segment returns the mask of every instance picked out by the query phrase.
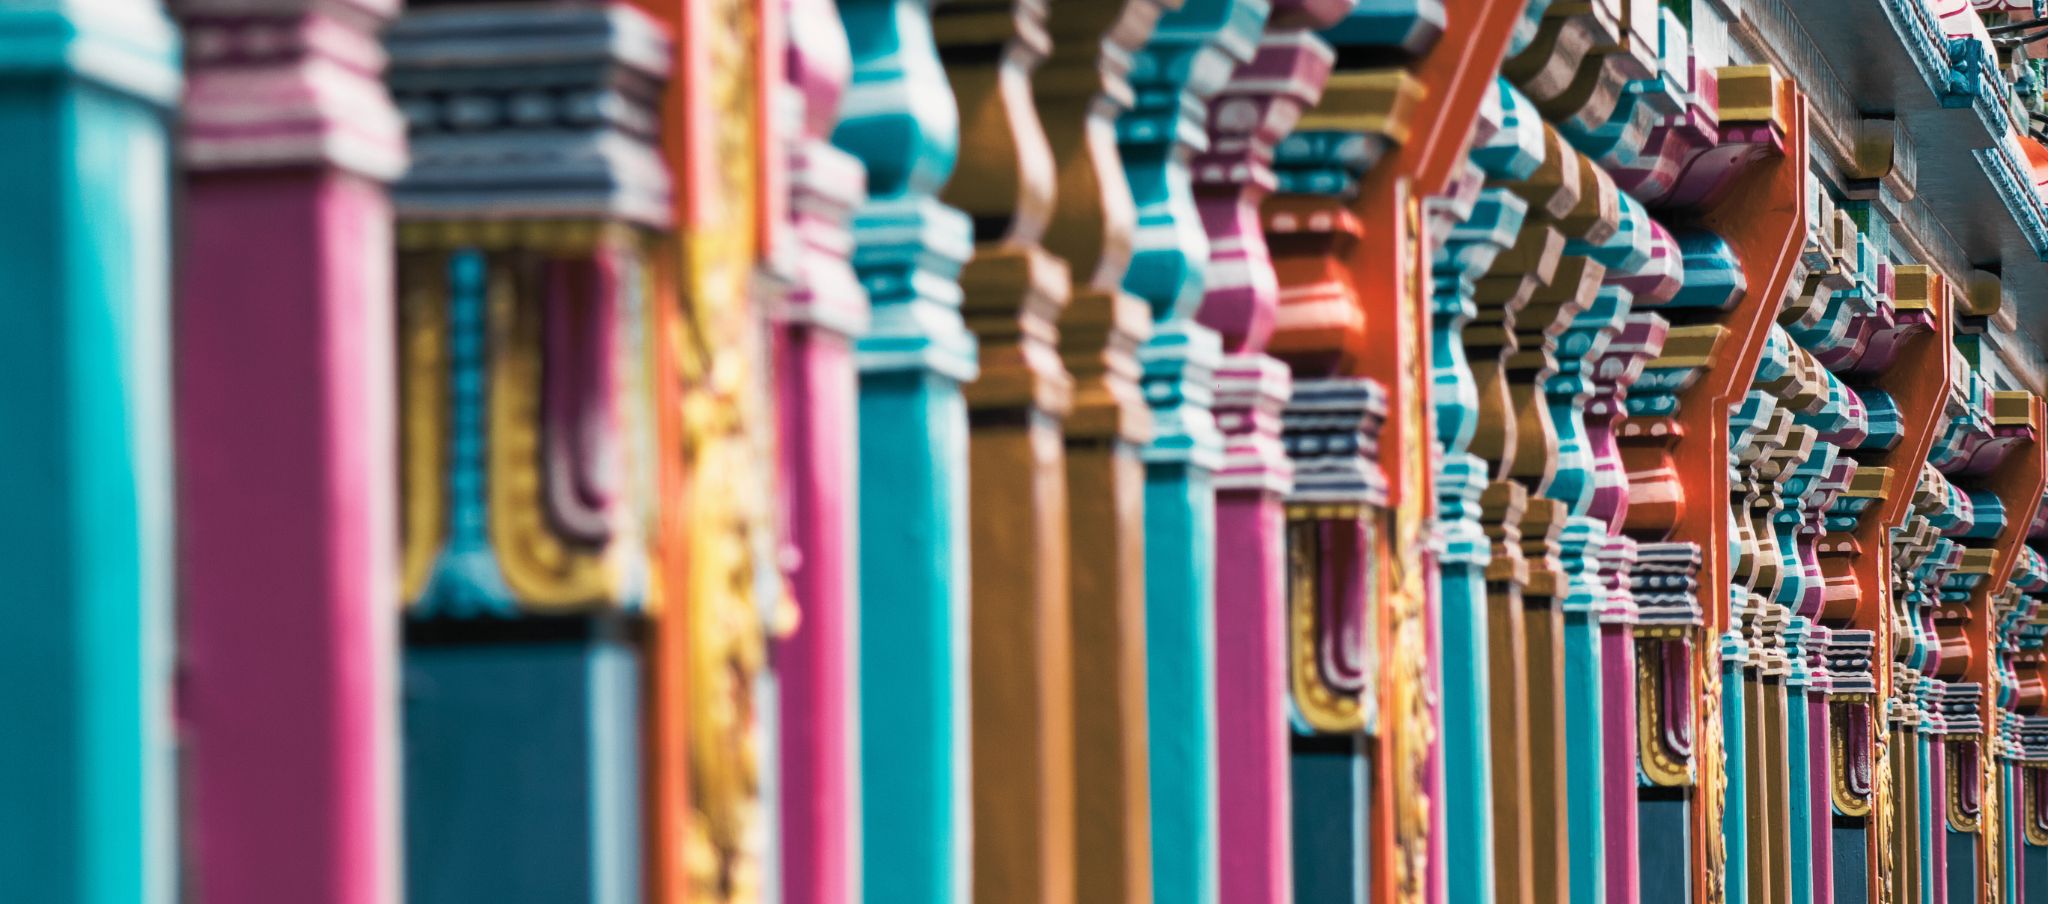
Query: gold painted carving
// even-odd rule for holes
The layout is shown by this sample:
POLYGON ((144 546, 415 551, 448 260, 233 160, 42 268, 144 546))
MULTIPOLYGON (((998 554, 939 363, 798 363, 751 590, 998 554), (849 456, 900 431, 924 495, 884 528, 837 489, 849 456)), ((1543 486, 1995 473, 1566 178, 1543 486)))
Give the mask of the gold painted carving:
POLYGON ((446 509, 443 495, 447 470, 446 444, 448 301, 440 255, 408 255, 403 262, 403 294, 400 314, 401 443, 402 447, 401 482, 402 513, 401 598, 409 603, 421 599, 446 536, 446 509))
POLYGON ((666 355, 674 370, 659 377, 679 382, 680 447, 660 450, 681 457, 684 498, 662 501, 681 510, 664 521, 684 532, 663 541, 683 544, 687 565, 663 606, 660 631, 681 632, 685 698, 666 702, 683 708, 689 819, 681 842, 691 904, 759 901, 766 887, 764 843, 769 830, 761 796, 761 701, 756 696, 765 671, 770 607, 788 614, 787 589, 774 567, 773 448, 767 405, 766 339, 756 291, 759 96, 752 57, 760 48, 755 5, 749 0, 703 0, 708 59, 694 71, 703 80, 695 96, 710 102, 708 172, 697 181, 682 239, 681 316, 667 318, 666 355))
MULTIPOLYGON (((1666 700, 1661 656, 1646 656, 1639 653, 1636 660, 1638 763, 1643 775, 1654 784, 1663 787, 1680 787, 1694 783, 1694 772, 1690 761, 1672 758, 1661 740, 1666 730, 1662 701, 1666 700)), ((1689 628, 1640 629, 1636 636, 1640 639, 1677 639, 1689 628)))
POLYGON ((542 474, 541 419, 543 319, 540 288, 530 284, 531 268, 516 268, 517 261, 494 255, 488 266, 487 305, 491 354, 488 429, 489 532, 505 582, 523 606, 537 609, 570 607, 619 600, 624 588, 625 556, 639 553, 634 542, 615 542, 596 549, 563 543, 548 524, 542 474))

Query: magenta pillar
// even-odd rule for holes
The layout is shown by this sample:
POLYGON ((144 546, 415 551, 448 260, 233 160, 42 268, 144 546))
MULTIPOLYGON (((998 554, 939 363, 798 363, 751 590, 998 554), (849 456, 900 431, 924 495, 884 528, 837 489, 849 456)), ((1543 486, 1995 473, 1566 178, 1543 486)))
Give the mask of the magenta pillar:
POLYGON ((793 566, 788 574, 799 615, 795 628, 777 642, 779 729, 779 851, 782 900, 788 904, 850 904, 859 900, 859 775, 855 644, 859 604, 854 567, 857 516, 857 373, 851 341, 867 327, 867 297, 850 265, 848 216, 864 197, 865 173, 859 160, 829 143, 852 66, 847 41, 835 7, 825 0, 787 0, 787 80, 803 100, 803 116, 786 146, 790 191, 787 266, 790 287, 777 311, 775 337, 780 464, 793 566))
POLYGON ((187 0, 172 5, 187 34, 188 83, 181 149, 185 195, 180 226, 182 267, 174 316, 183 658, 180 703, 186 753, 193 899, 215 904, 379 904, 398 901, 394 669, 397 635, 393 380, 392 217, 383 185, 404 166, 403 128, 379 81, 382 59, 376 29, 396 11, 395 0, 187 0))
POLYGON ((1284 499, 1293 484, 1293 470, 1281 443, 1281 412, 1291 395, 1292 379, 1286 364, 1264 353, 1278 316, 1279 288, 1257 210, 1275 186, 1273 151, 1303 110, 1319 98, 1335 58, 1329 47, 1303 26, 1322 23, 1301 3, 1277 3, 1255 57, 1237 67, 1230 82, 1210 101, 1210 146, 1191 163, 1197 204, 1212 247, 1209 275, 1197 320, 1220 335, 1224 355, 1214 380, 1214 415, 1225 442, 1223 466, 1215 473, 1217 566, 1215 607, 1219 858, 1218 883, 1220 904, 1287 904, 1293 896, 1286 674, 1284 499))

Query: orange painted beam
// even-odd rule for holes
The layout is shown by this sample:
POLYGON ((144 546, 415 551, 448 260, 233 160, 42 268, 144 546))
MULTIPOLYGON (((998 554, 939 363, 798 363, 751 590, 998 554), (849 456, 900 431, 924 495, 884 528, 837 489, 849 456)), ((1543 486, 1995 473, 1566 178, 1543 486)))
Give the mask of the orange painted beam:
MULTIPOLYGON (((644 885, 651 904, 680 904, 688 898, 680 856, 688 826, 687 775, 682 766, 687 740, 684 713, 666 703, 687 700, 686 641, 678 619, 669 618, 687 575, 688 562, 685 544, 669 541, 688 528, 679 501, 687 486, 680 456, 661 455, 657 457, 657 490, 660 494, 655 529, 649 539, 652 581, 647 629, 648 665, 644 699, 645 825, 644 885)), ((635 4, 665 26, 673 40, 673 76, 663 99, 661 148, 673 180, 674 227, 680 235, 697 218, 693 203, 704 196, 687 138, 706 134, 702 110, 709 106, 691 104, 690 89, 701 84, 707 56, 688 21, 702 16, 698 0, 634 0, 635 4)), ((655 421, 658 449, 674 449, 682 437, 682 386, 668 376, 676 372, 675 348, 667 339, 679 330, 680 311, 675 304, 682 281, 680 245, 673 244, 653 256, 655 279, 652 313, 655 421)))
MULTIPOLYGON (((1748 286, 1723 323, 1730 331, 1719 349, 1720 361, 1680 398, 1680 434, 1672 455, 1688 503, 1686 515, 1674 525, 1671 540, 1697 543, 1704 553, 1699 596, 1705 610, 1710 671, 1718 671, 1717 636, 1727 629, 1730 608, 1729 513, 1730 492, 1728 466, 1730 406, 1741 399, 1753 381, 1770 326, 1781 309, 1805 234, 1809 147, 1805 99, 1790 80, 1778 80, 1773 114, 1783 134, 1783 154, 1751 164, 1709 206, 1700 221, 1727 241, 1743 267, 1748 286)), ((1713 807, 1694 807, 1693 863, 1709 863, 1708 846, 1722 843, 1713 807)), ((1713 900, 1709 877, 1704 869, 1694 878, 1696 900, 1713 900)), ((1703 721, 1695 726, 1695 737, 1703 737, 1709 727, 1703 721)), ((1695 707, 1696 718, 1704 718, 1704 708, 1695 707)), ((1712 789, 1703 781, 1696 794, 1712 789)))
MULTIPOLYGON (((2040 397, 2026 394, 2027 414, 2035 431, 2035 439, 2012 451, 2000 466, 1984 478, 1980 485, 1994 493, 2005 506, 2006 520, 1997 536, 1992 571, 1972 592, 1965 629, 1971 657, 1965 679, 1980 683, 1980 706, 1985 726, 1984 742, 1980 746, 1980 757, 1993 757, 1991 738, 1996 736, 1999 711, 1992 652, 1995 630, 1992 596, 2006 586, 2022 556, 2029 528, 2048 488, 2048 441, 2040 435, 2048 409, 2040 397)), ((2002 846, 1978 841, 1978 877, 1990 876, 2004 867, 2002 846)), ((1978 831, 1983 834, 1982 824, 1997 817, 1995 802, 2004 802, 1995 787, 1981 787, 1979 800, 1986 802, 1978 831)))

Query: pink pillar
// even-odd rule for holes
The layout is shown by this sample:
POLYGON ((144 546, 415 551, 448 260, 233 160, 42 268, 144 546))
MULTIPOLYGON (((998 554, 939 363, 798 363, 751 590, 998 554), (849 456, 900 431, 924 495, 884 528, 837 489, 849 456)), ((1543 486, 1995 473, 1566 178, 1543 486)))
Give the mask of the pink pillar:
POLYGON ((1832 759, 1831 755, 1832 741, 1829 701, 1825 693, 1810 692, 1804 705, 1808 707, 1809 761, 1809 784, 1810 806, 1814 815, 1811 824, 1812 901, 1831 902, 1835 901, 1833 879, 1833 802, 1831 779, 1832 759))
POLYGON ((1638 871, 1638 844, 1637 715, 1636 654, 1633 628, 1626 618, 1602 623, 1603 778, 1605 842, 1607 846, 1606 869, 1607 904, 1636 904, 1640 899, 1640 879, 1638 871))
POLYGON ((1219 900, 1225 904, 1284 904, 1292 899, 1289 761, 1286 673, 1284 516, 1281 499, 1293 476, 1278 443, 1280 409, 1289 395, 1289 371, 1275 359, 1259 356, 1227 360, 1216 374, 1216 413, 1228 439, 1225 468, 1218 474, 1216 619, 1219 846, 1219 900))
POLYGON ((1215 418, 1225 438, 1225 462, 1216 474, 1216 599, 1219 885, 1221 904, 1291 904, 1292 875, 1285 627, 1284 495, 1292 488, 1293 471, 1280 442, 1282 411, 1292 392, 1288 366, 1264 352, 1275 326, 1279 290, 1259 216, 1259 204, 1273 190, 1272 151, 1304 109, 1317 100, 1334 62, 1332 50, 1306 28, 1323 26, 1350 5, 1310 9, 1302 2, 1276 2, 1258 52, 1210 102, 1210 148, 1192 161, 1198 207, 1212 244, 1209 279, 1197 320, 1220 335, 1225 356, 1215 375, 1215 418))
POLYGON ((790 578, 799 618, 795 630, 778 641, 780 823, 778 852, 783 900, 789 904, 847 904, 858 901, 859 808, 856 667, 858 612, 854 540, 858 513, 856 391, 859 384, 850 342, 866 326, 867 299, 849 263, 848 215, 863 196, 865 176, 858 160, 829 144, 852 63, 836 9, 824 0, 788 0, 787 78, 806 100, 800 129, 787 144, 790 193, 786 265, 791 283, 775 331, 781 484, 786 497, 789 542, 796 555, 790 578))
POLYGON ((183 649, 180 705, 187 757, 191 865, 197 899, 212 904, 379 904, 398 901, 394 657, 397 614, 393 390, 392 217, 383 184, 404 166, 403 129, 382 88, 376 28, 397 11, 393 0, 184 0, 173 7, 186 31, 188 80, 182 149, 184 185, 182 270, 175 316, 176 402, 183 649))

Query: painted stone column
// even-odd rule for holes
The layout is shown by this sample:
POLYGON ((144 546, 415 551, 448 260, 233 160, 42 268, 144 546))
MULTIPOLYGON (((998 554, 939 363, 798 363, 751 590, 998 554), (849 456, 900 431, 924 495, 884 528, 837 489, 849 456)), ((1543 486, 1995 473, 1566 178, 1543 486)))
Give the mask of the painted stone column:
POLYGON ((1055 173, 1047 142, 1030 94, 1030 75, 1048 52, 1044 5, 1010 0, 945 3, 935 16, 934 31, 956 95, 966 145, 944 199, 964 211, 973 224, 973 254, 961 276, 966 322, 982 345, 982 374, 966 388, 970 430, 972 618, 972 901, 1068 902, 1073 896, 1074 742, 1066 465, 1061 425, 1072 404, 1072 383, 1057 353, 1057 320, 1070 292, 1065 265, 1041 244, 1051 216, 1055 173))
POLYGON ((867 803, 861 809, 861 887, 864 900, 930 904, 970 900, 969 564, 967 404, 960 386, 976 376, 975 343, 961 319, 962 292, 956 280, 970 253, 971 227, 966 215, 936 198, 953 174, 960 122, 929 31, 930 4, 916 0, 844 0, 839 8, 852 53, 853 73, 832 141, 865 166, 867 198, 852 216, 853 265, 873 307, 869 329, 855 344, 859 381, 859 575, 860 799, 867 803))
POLYGON ((1114 120, 1131 105, 1130 67, 1163 13, 1180 7, 1180 0, 1126 0, 1122 3, 1058 0, 1049 4, 1050 53, 1031 86, 1056 167, 1055 204, 1044 246, 1067 264, 1072 294, 1060 316, 1058 349, 1073 380, 1073 405, 1064 425, 1070 554, 1067 597, 1072 648, 1073 764, 1076 817, 1070 839, 1060 840, 1073 848, 1076 901, 1135 902, 1152 897, 1146 722, 1144 467, 1139 455, 1153 435, 1149 408, 1139 392, 1138 346, 1149 337, 1153 313, 1143 299, 1124 291, 1137 227, 1133 197, 1115 141, 1114 120))
POLYGON ((1282 904, 1293 897, 1287 773, 1287 709, 1284 627, 1284 496, 1291 488, 1292 472, 1280 443, 1280 415, 1290 393, 1287 367, 1265 354, 1278 306, 1278 288, 1258 212, 1259 203, 1274 189, 1273 151, 1304 108, 1314 103, 1334 61, 1329 47, 1307 30, 1325 25, 1344 10, 1315 10, 1289 2, 1275 5, 1257 53, 1209 103, 1209 148, 1194 161, 1195 195, 1212 248, 1210 272, 1197 320, 1220 335, 1224 356, 1216 378, 1216 418, 1225 440, 1224 464, 1216 477, 1217 588, 1215 597, 1217 758, 1219 777, 1220 901, 1230 904, 1282 904))
POLYGON ((1130 73, 1134 105, 1118 119, 1118 141, 1137 212, 1132 258, 1122 289, 1145 300, 1152 314, 1153 332, 1138 349, 1142 391, 1153 416, 1153 437, 1141 453, 1145 468, 1145 621, 1147 742, 1153 896, 1157 899, 1213 904, 1217 893, 1215 670, 1214 606, 1216 561, 1214 472, 1222 465, 1223 442, 1213 417, 1214 373, 1222 360, 1219 337, 1194 319, 1207 279, 1209 240, 1194 202, 1190 159, 1208 147, 1208 99, 1221 89, 1236 66, 1250 60, 1269 10, 1268 0, 1191 0, 1162 16, 1130 73))
MULTIPOLYGON (((165 904, 175 899, 176 851, 172 689, 173 516, 169 184, 172 145, 167 120, 179 90, 175 32, 152 2, 107 5, 0 2, 0 131, 6 135, 0 179, 0 265, 9 274, 10 298, 0 306, 0 367, 13 387, 0 407, 10 437, 0 448, 0 497, 11 514, 0 534, 16 600, 0 615, 7 719, 16 738, 0 756, 0 793, 10 802, 0 820, 0 867, 12 893, 28 899, 96 904, 165 904)), ((222 527, 221 543, 248 534, 256 525, 222 527)))
POLYGON ((396 670, 397 474, 394 468, 392 212, 385 185, 406 167, 404 126, 383 89, 376 33, 397 11, 397 3, 198 3, 175 5, 188 36, 190 78, 182 139, 185 250, 176 348, 185 679, 181 709, 193 740, 188 767, 193 895, 211 901, 388 902, 399 898, 396 670))
POLYGON ((860 759, 858 541, 858 385, 853 342, 866 328, 867 298, 851 266, 850 214, 865 197, 861 162, 830 143, 852 68, 846 35, 835 9, 825 0, 790 0, 782 13, 786 36, 785 86, 803 111, 786 134, 788 240, 781 245, 788 288, 775 312, 776 405, 785 527, 797 559, 788 572, 797 623, 776 640, 779 772, 777 855, 781 893, 787 904, 834 904, 859 900, 860 759))
POLYGON ((406 898, 416 902, 519 901, 625 902, 643 900, 642 681, 648 666, 641 606, 648 593, 653 410, 645 391, 655 237, 671 225, 671 188, 652 128, 672 49, 659 24, 623 3, 585 5, 441 5, 408 13, 388 33, 392 91, 407 115, 415 159, 393 194, 400 221, 401 444, 404 481, 402 592, 408 606, 405 676, 406 898), (599 121, 582 113, 603 99, 634 115, 599 121))

